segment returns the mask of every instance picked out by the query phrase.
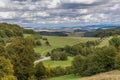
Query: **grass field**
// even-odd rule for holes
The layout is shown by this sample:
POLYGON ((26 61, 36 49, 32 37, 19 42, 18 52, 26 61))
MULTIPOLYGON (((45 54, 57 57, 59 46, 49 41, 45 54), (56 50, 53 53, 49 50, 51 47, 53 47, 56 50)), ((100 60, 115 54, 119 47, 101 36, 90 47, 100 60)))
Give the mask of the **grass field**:
POLYGON ((50 61, 45 61, 42 63, 46 66, 53 67, 61 66, 62 67, 71 66, 71 62, 73 59, 73 57, 69 57, 68 60, 64 61, 55 61, 49 60, 50 61))
POLYGON ((80 76, 76 76, 72 74, 71 75, 67 75, 59 77, 57 77, 49 79, 50 80, 77 80, 81 77, 80 76))
POLYGON ((111 37, 107 37, 109 38, 105 38, 98 46, 95 47, 100 47, 109 46, 109 40, 113 38, 111 37))
POLYGON ((43 36, 47 38, 50 43, 51 46, 47 46, 43 45, 44 46, 36 47, 35 50, 38 54, 39 53, 44 56, 45 54, 53 49, 66 46, 67 45, 71 45, 69 46, 77 44, 81 42, 84 42, 96 40, 99 38, 89 37, 90 38, 84 37, 67 37, 53 36, 43 36))

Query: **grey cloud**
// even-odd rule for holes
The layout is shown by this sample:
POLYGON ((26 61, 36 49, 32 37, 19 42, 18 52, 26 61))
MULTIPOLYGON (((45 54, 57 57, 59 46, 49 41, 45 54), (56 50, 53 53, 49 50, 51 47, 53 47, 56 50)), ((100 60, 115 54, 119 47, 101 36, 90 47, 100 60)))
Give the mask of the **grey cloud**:
MULTIPOLYGON (((88 4, 84 2, 85 3, 81 3, 73 2, 74 3, 69 2, 69 0, 66 2, 63 0, 10 0, 9 2, 2 0, 6 5, 7 6, 4 6, 0 7, 0 12, 15 12, 15 13, 17 16, 12 19, 4 19, 0 18, 0 21, 13 22, 20 22, 21 24, 24 23, 29 23, 27 24, 33 23, 40 24, 59 23, 71 23, 78 22, 76 23, 86 22, 86 21, 91 23, 104 21, 104 16, 105 18, 105 22, 109 22, 113 20, 117 22, 120 21, 120 9, 120 5, 116 6, 114 5, 119 4, 120 4, 120 0, 97 0, 94 2, 88 4), (58 3, 60 4, 57 4, 58 3), (45 13, 42 13, 43 12, 45 13), (37 14, 38 13, 40 14, 37 14), (27 15, 24 15, 25 14, 27 15)), ((9 13, 5 15, 7 16, 11 16, 9 13)), ((5 16, 4 13, 3 16, 5 16)))

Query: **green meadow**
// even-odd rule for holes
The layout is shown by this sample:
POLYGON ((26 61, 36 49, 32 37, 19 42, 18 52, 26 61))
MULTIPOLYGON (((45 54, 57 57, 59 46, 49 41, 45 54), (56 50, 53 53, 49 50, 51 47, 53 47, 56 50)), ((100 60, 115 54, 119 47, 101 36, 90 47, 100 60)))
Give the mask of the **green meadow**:
POLYGON ((44 65, 50 67, 54 67, 61 66, 62 67, 71 66, 71 63, 73 59, 73 57, 68 57, 68 60, 64 61, 51 61, 53 60, 43 61, 43 63, 44 65))
MULTIPOLYGON (((81 42, 84 42, 91 41, 99 39, 100 38, 88 37, 67 37, 53 36, 44 36, 42 37, 46 37, 48 40, 51 46, 49 46, 43 45, 35 48, 35 50, 38 54, 39 53, 44 56, 47 52, 49 52, 53 49, 63 47, 67 45, 71 45, 70 46, 77 44, 81 42)), ((44 41, 40 41, 43 43, 44 43, 44 41)))
POLYGON ((66 75, 58 77, 55 77, 48 80, 77 80, 81 77, 80 76, 76 76, 73 74, 69 74, 71 75, 66 75))

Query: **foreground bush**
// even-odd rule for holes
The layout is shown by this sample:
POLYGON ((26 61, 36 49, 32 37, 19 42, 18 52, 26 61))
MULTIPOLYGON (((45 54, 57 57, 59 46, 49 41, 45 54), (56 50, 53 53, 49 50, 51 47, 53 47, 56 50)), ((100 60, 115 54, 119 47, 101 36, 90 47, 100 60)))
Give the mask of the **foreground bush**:
POLYGON ((0 79, 3 78, 7 78, 5 77, 6 75, 8 79, 8 75, 13 75, 14 71, 13 69, 13 65, 11 64, 10 60, 3 57, 0 57, 0 79))
POLYGON ((11 76, 6 76, 1 79, 3 80, 16 80, 18 79, 14 76, 13 76, 9 75, 11 76))
POLYGON ((75 73, 79 74, 83 76, 88 76, 102 72, 113 70, 115 67, 115 63, 116 49, 113 47, 105 47, 101 49, 98 49, 93 53, 89 55, 85 58, 81 56, 80 55, 75 57, 73 61, 73 66, 75 73))
POLYGON ((66 73, 65 69, 59 66, 54 68, 51 70, 52 77, 53 76, 61 76, 66 74, 66 73))
POLYGON ((35 67, 36 72, 35 75, 37 78, 37 80, 42 80, 40 79, 45 78, 47 73, 46 74, 46 69, 42 62, 38 63, 35 67))

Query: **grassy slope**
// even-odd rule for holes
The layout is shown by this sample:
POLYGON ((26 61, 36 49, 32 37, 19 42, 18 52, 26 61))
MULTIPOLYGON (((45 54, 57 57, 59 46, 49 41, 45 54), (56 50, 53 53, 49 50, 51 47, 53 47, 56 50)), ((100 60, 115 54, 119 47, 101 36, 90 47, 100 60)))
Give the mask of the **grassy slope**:
POLYGON ((71 75, 67 75, 59 77, 57 77, 49 79, 50 80, 77 80, 81 77, 77 76, 76 76, 72 74, 71 75))
POLYGON ((120 71, 119 70, 116 70, 112 71, 99 74, 89 77, 87 77, 79 79, 80 80, 120 80, 120 71))
POLYGON ((97 47, 100 47, 109 46, 109 40, 113 37, 107 37, 109 38, 105 38, 97 47))
POLYGON ((50 61, 52 60, 48 61, 45 61, 43 62, 45 66, 53 67, 60 66, 62 67, 71 66, 71 62, 73 59, 73 57, 69 57, 67 61, 50 61))
POLYGON ((63 47, 67 45, 73 45, 77 44, 81 42, 85 42, 93 40, 97 40, 99 38, 92 38, 78 37, 66 37, 52 36, 45 36, 43 37, 47 37, 49 42, 50 42, 51 46, 49 47, 48 45, 47 47, 44 45, 40 47, 36 47, 35 50, 37 52, 42 54, 40 55, 44 55, 48 52, 55 48, 63 47))

